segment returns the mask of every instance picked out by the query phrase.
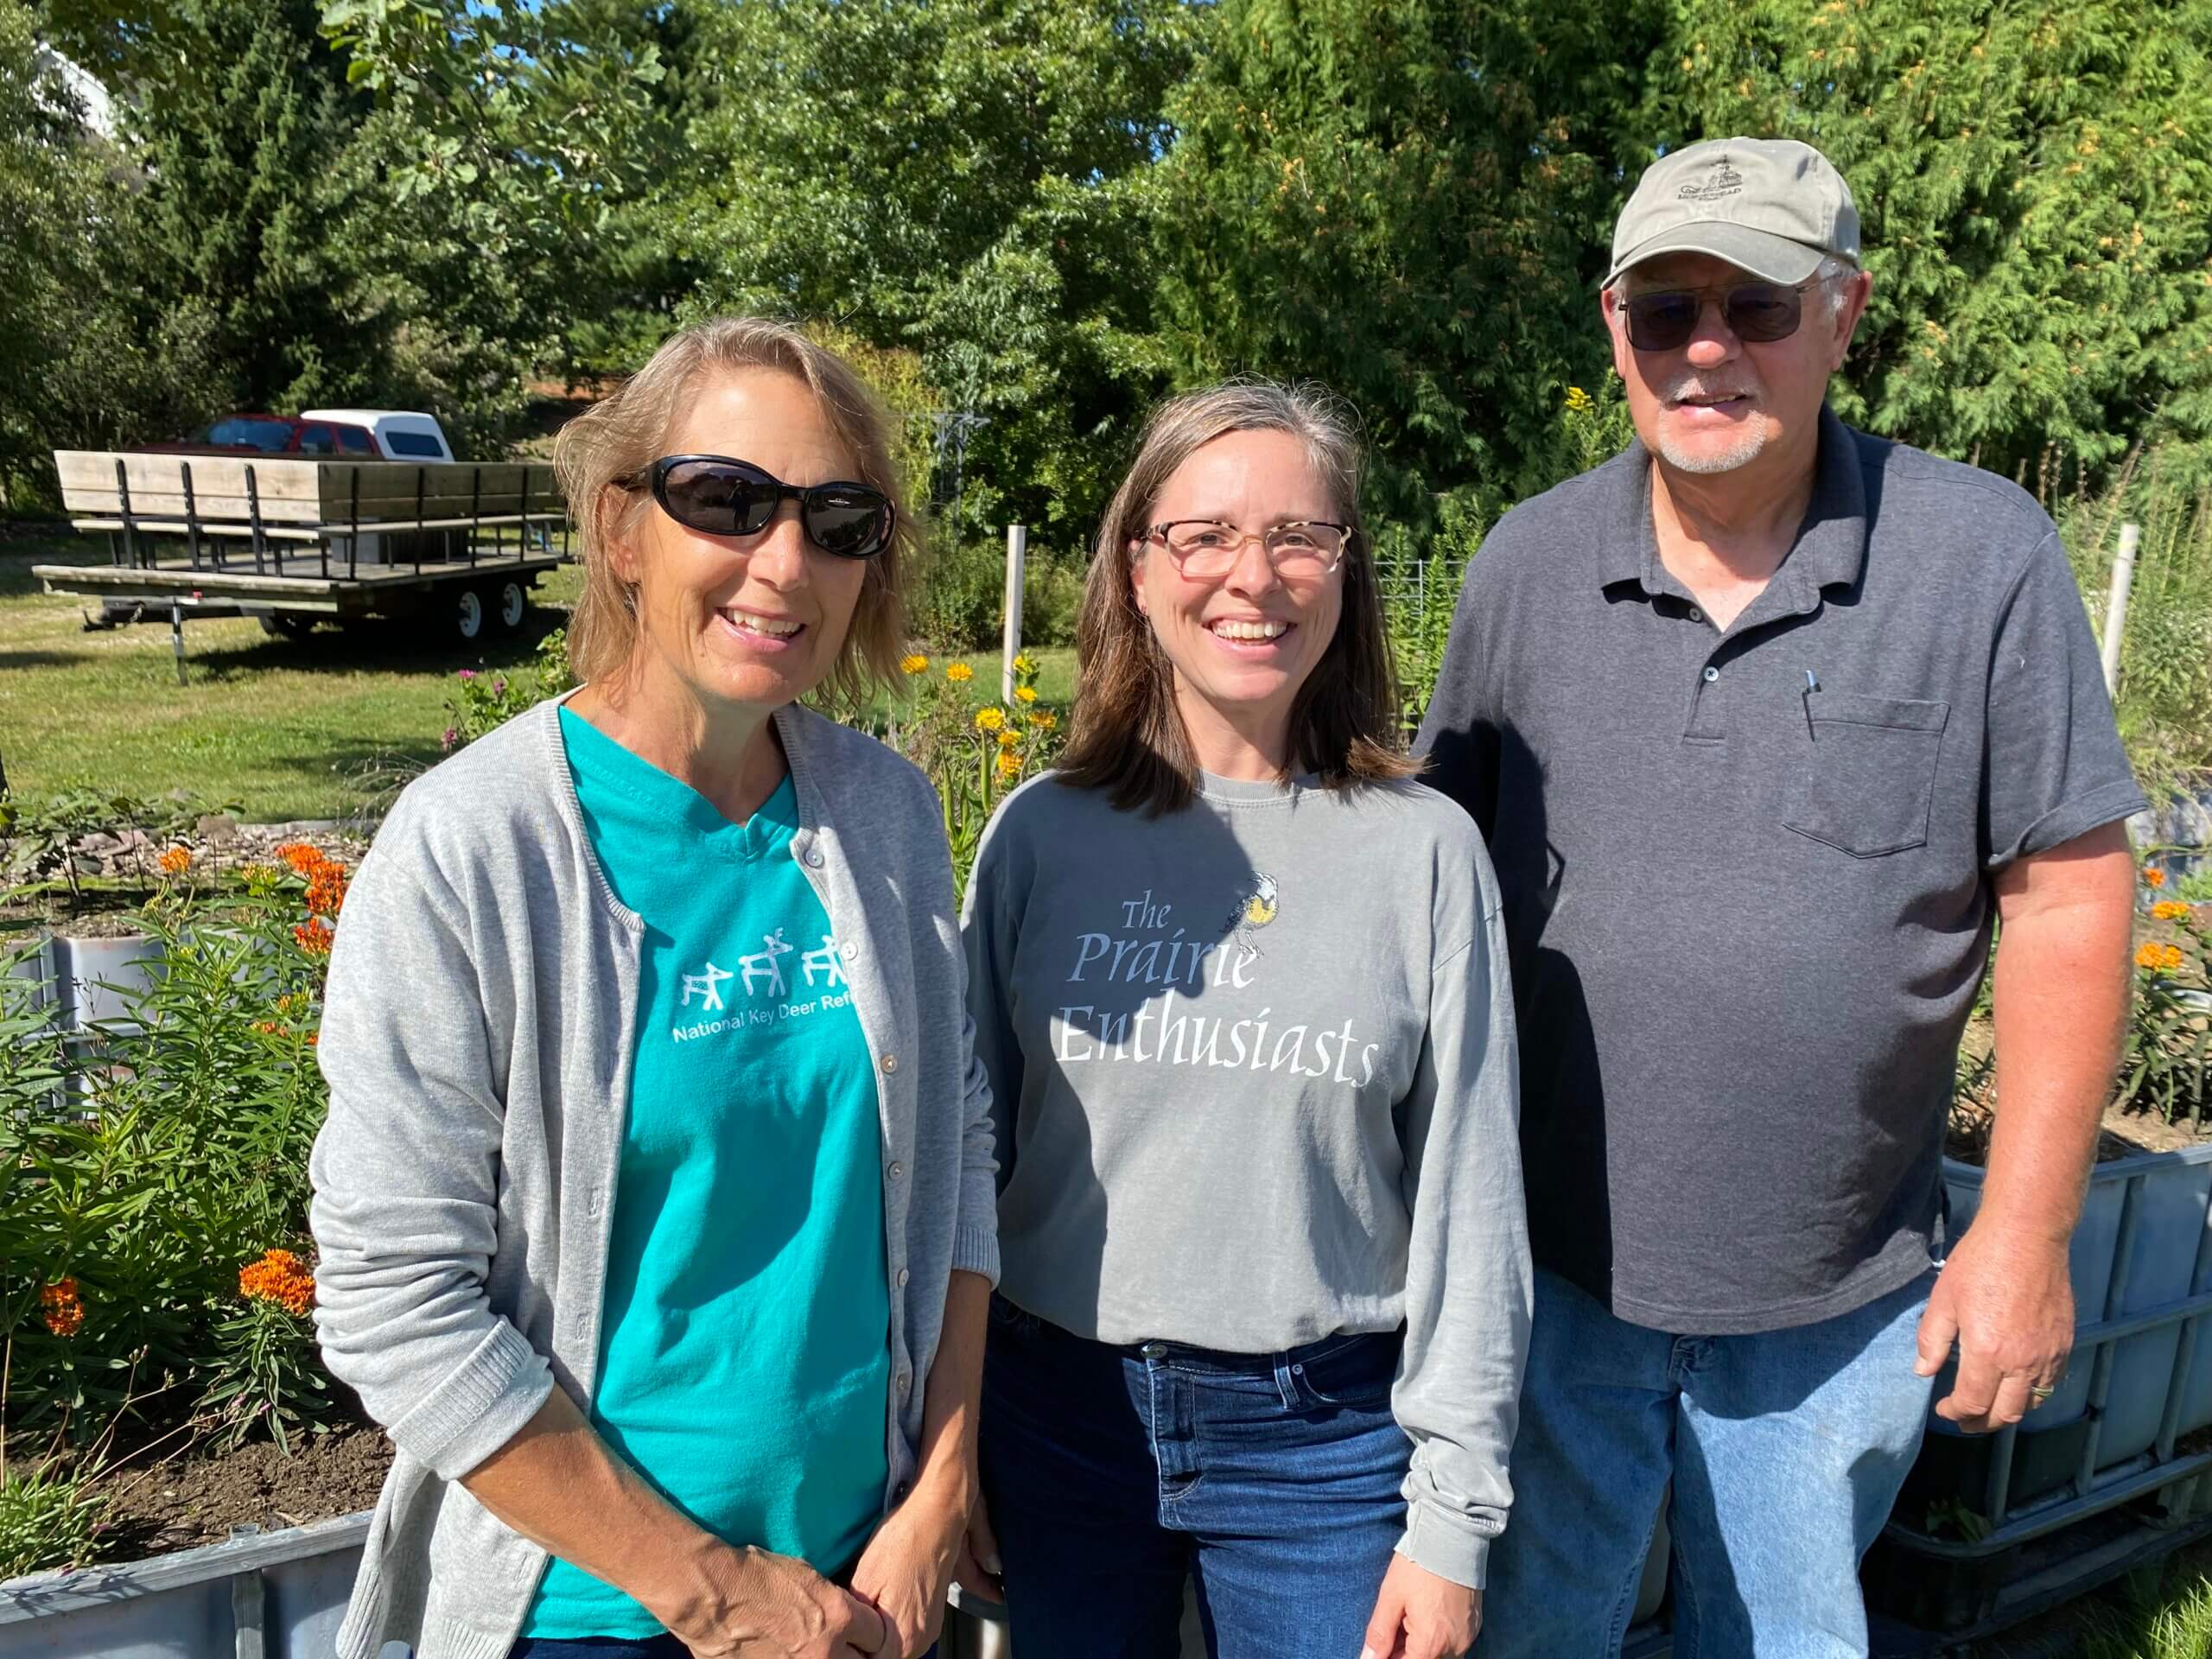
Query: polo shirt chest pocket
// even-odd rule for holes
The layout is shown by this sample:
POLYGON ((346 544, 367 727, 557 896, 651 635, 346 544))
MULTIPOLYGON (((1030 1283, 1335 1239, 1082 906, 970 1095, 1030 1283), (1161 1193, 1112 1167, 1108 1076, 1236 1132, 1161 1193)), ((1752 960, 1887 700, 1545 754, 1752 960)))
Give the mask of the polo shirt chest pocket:
POLYGON ((1808 691, 1803 699, 1810 737, 1784 827, 1856 857, 1875 857, 1919 848, 1927 842, 1935 778, 1949 707, 1947 702, 1884 697, 1822 690, 1808 691))

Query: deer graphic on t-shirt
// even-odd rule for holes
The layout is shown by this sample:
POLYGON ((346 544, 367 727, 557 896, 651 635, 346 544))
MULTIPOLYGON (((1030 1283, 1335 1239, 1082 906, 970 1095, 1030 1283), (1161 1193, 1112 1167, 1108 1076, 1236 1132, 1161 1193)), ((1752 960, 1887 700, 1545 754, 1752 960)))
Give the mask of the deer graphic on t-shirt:
POLYGON ((702 997, 704 1012, 721 1011, 724 1006, 718 984, 734 976, 730 972, 720 969, 709 960, 702 975, 682 975, 682 1006, 689 1007, 695 994, 702 997))
POLYGON ((764 950, 740 957, 739 968, 745 992, 748 996, 755 994, 755 979, 766 979, 768 995, 778 996, 785 995, 785 985, 779 962, 780 956, 791 953, 795 947, 784 941, 782 929, 779 928, 771 935, 763 937, 764 950))
POLYGON ((818 949, 806 952, 801 957, 802 975, 809 988, 814 985, 818 971, 824 976, 827 988, 834 989, 845 982, 833 936, 827 933, 821 936, 821 944, 818 949))

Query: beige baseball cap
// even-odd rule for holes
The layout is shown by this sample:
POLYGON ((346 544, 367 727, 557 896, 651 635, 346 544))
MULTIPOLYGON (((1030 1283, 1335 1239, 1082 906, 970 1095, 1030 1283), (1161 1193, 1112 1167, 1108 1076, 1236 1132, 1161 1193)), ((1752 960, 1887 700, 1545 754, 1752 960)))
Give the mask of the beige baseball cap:
POLYGON ((1848 188, 1837 170, 1815 149, 1797 141, 1732 137, 1700 143, 1665 156, 1645 171, 1616 224, 1607 285, 1632 266, 1662 255, 1691 252, 1711 255, 1764 280, 1789 284, 1808 281, 1827 254, 1859 264, 1859 219, 1848 188))

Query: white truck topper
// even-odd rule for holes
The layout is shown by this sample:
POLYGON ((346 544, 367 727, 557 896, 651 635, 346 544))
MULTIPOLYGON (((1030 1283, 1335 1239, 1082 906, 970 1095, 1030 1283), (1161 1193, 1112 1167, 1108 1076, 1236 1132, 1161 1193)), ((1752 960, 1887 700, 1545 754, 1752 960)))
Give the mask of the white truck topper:
POLYGON ((436 417, 426 412, 381 410, 324 408, 302 410, 299 418, 308 421, 322 421, 350 424, 369 429, 380 454, 391 460, 452 462, 457 460, 436 417))

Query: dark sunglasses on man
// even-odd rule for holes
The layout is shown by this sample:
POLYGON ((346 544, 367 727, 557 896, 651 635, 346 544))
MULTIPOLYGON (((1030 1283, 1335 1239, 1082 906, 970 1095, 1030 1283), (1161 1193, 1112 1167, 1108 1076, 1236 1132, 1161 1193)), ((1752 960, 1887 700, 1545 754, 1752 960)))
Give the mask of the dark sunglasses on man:
POLYGON ((677 523, 701 533, 719 536, 753 536, 767 528, 785 499, 797 499, 802 528, 814 548, 837 557, 865 559, 877 555, 890 543, 896 525, 895 511, 885 493, 858 482, 836 481, 803 487, 785 484, 760 467, 742 460, 714 454, 679 454, 660 457, 649 468, 650 490, 660 507, 677 523))
POLYGON ((1802 324, 1804 293, 1821 284, 1817 278, 1793 286, 1755 280, 1723 287, 1652 290, 1624 296, 1621 304, 1630 342, 1637 351, 1662 352, 1679 349, 1692 339, 1707 299, 1718 304, 1727 328, 1738 340, 1749 343, 1770 343, 1791 337, 1802 324))

